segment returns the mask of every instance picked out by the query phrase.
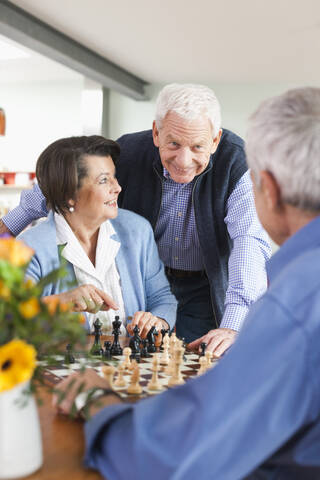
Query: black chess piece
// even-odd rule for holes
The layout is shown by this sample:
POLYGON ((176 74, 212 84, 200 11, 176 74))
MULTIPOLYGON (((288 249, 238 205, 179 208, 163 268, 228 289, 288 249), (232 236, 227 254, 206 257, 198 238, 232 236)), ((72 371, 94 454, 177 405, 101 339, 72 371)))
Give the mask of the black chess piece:
POLYGON ((202 342, 200 345, 200 347, 201 351, 200 356, 205 356, 205 353, 207 345, 205 342, 202 342))
POLYGON ((158 333, 155 326, 152 326, 147 335, 148 342, 148 346, 147 348, 149 353, 156 353, 155 340, 154 336, 158 334, 158 333))
POLYGON ((111 348, 111 355, 122 355, 122 349, 119 342, 119 338, 121 329, 121 324, 122 324, 119 318, 119 316, 115 316, 115 320, 112 322, 113 328, 112 335, 113 333, 114 339, 111 348))
POLYGON ((106 360, 110 360, 112 356, 111 353, 111 342, 109 341, 105 341, 104 344, 103 358, 106 360))
POLYGON ((94 336, 95 334, 94 342, 91 348, 90 353, 91 355, 96 356, 100 356, 103 354, 103 350, 101 345, 100 338, 102 334, 102 322, 101 322, 98 317, 93 323, 94 327, 94 336))
POLYGON ((73 348, 72 344, 68 343, 66 347, 65 362, 67 364, 71 364, 75 363, 75 358, 73 354, 73 348))
POLYGON ((131 349, 132 350, 131 359, 134 359, 139 360, 140 358, 140 349, 141 337, 139 336, 140 330, 138 326, 136 325, 133 330, 134 334, 134 336, 130 339, 129 346, 131 349))
POLYGON ((148 346, 148 339, 143 339, 142 342, 143 347, 142 348, 140 352, 141 358, 148 358, 152 356, 148 353, 147 344, 148 346))
POLYGON ((163 351, 163 341, 164 337, 167 332, 167 329, 163 329, 165 328, 161 329, 161 333, 162 337, 160 347, 159 346, 160 351, 163 351))

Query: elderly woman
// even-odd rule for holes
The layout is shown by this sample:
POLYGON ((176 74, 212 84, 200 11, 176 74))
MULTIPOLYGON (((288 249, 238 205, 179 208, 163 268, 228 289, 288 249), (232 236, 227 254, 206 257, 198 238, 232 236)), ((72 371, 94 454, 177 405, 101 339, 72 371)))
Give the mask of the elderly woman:
MULTIPOLYGON (((176 304, 165 275, 163 266, 159 258, 151 227, 146 220, 134 213, 118 208, 117 199, 121 189, 115 176, 115 166, 120 150, 118 144, 99 136, 83 136, 57 140, 46 148, 38 160, 36 170, 37 179, 51 211, 47 220, 21 234, 19 238, 34 249, 35 253, 27 270, 27 275, 37 281, 43 276, 59 266, 62 256, 66 261, 68 274, 67 278, 45 286, 44 297, 58 296, 61 302, 71 303, 76 311, 88 311, 88 320, 91 326, 98 311, 106 333, 111 333, 111 326, 115 314, 119 315, 122 324, 121 333, 126 335, 126 328, 131 335, 134 325, 139 325, 142 337, 145 337, 150 328, 154 325, 159 329, 173 327, 176 313, 176 304), (79 286, 70 290, 70 282, 79 286), (132 317, 131 323, 127 325, 128 317, 132 317)), ((143 195, 143 191, 136 194, 143 195)))

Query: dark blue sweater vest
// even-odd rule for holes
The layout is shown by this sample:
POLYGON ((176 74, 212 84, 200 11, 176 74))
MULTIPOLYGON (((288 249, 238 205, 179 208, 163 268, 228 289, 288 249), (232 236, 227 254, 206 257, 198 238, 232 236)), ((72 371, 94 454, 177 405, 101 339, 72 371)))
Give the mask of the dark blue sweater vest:
MULTIPOLYGON (((200 245, 208 278, 210 283, 211 297, 216 323, 220 324, 224 309, 225 294, 228 284, 228 261, 232 245, 224 220, 227 213, 227 201, 235 186, 247 169, 244 150, 244 144, 241 138, 228 130, 224 130, 217 150, 211 157, 208 165, 204 172, 197 176, 193 191, 193 204, 200 245)), ((118 142, 121 147, 120 159, 117 163, 117 177, 122 188, 119 198, 119 206, 133 211, 143 216, 150 221, 151 225, 155 229, 160 210, 162 193, 162 168, 158 148, 154 146, 151 130, 121 136, 118 142)))

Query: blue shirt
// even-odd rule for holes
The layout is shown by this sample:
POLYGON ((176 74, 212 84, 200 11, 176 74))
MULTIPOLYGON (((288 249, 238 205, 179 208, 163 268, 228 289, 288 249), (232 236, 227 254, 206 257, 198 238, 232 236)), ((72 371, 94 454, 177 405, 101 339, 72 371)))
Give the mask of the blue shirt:
POLYGON ((214 369, 199 377, 157 396, 134 404, 120 404, 103 409, 86 424, 86 464, 99 470, 106 477, 113 480, 127 478, 132 480, 161 479, 187 480, 195 478, 202 479, 237 480, 245 478, 254 471, 250 479, 290 480, 320 478, 320 261, 320 217, 319 216, 288 240, 272 258, 267 267, 270 283, 268 291, 252 306, 236 343, 214 369))
MULTIPOLYGON (((265 261, 270 257, 271 251, 267 236, 258 219, 255 209, 250 175, 247 171, 240 179, 228 199, 226 216, 224 220, 234 247, 229 257, 228 268, 229 281, 225 301, 225 310, 220 327, 240 330, 250 304, 258 298, 265 290, 266 284, 265 261)), ((163 197, 161 209, 155 232, 155 236, 161 258, 165 265, 184 270, 203 270, 203 265, 191 199, 192 190, 194 181, 187 184, 178 184, 167 177, 163 183, 163 197)), ((20 205, 8 213, 3 220, 10 231, 16 235, 28 225, 33 219, 42 217, 48 214, 44 197, 38 185, 35 185, 32 190, 23 192, 21 196, 20 205)))

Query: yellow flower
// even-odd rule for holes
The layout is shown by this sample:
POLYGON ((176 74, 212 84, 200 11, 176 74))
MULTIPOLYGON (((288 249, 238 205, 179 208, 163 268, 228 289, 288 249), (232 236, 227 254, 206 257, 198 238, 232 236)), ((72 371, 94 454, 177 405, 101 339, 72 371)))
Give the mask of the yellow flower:
POLYGON ((9 299, 10 295, 10 289, 6 286, 2 280, 0 280, 0 297, 4 299, 9 299))
POLYGON ((31 289, 35 284, 35 283, 32 279, 28 278, 30 279, 27 279, 24 283, 26 289, 31 289))
POLYGON ((8 343, 0 347, 0 392, 12 389, 14 387, 18 384, 27 381, 32 377, 36 364, 36 352, 33 346, 29 345, 23 341, 19 340, 13 340, 8 343))
POLYGON ((29 319, 37 315, 40 311, 40 305, 38 299, 34 298, 25 301, 20 304, 18 308, 21 314, 24 318, 29 319))
POLYGON ((0 239, 0 258, 6 260, 13 265, 18 267, 27 264, 33 255, 34 251, 30 247, 26 246, 23 242, 19 241, 12 237, 13 238, 4 238, 0 239))

